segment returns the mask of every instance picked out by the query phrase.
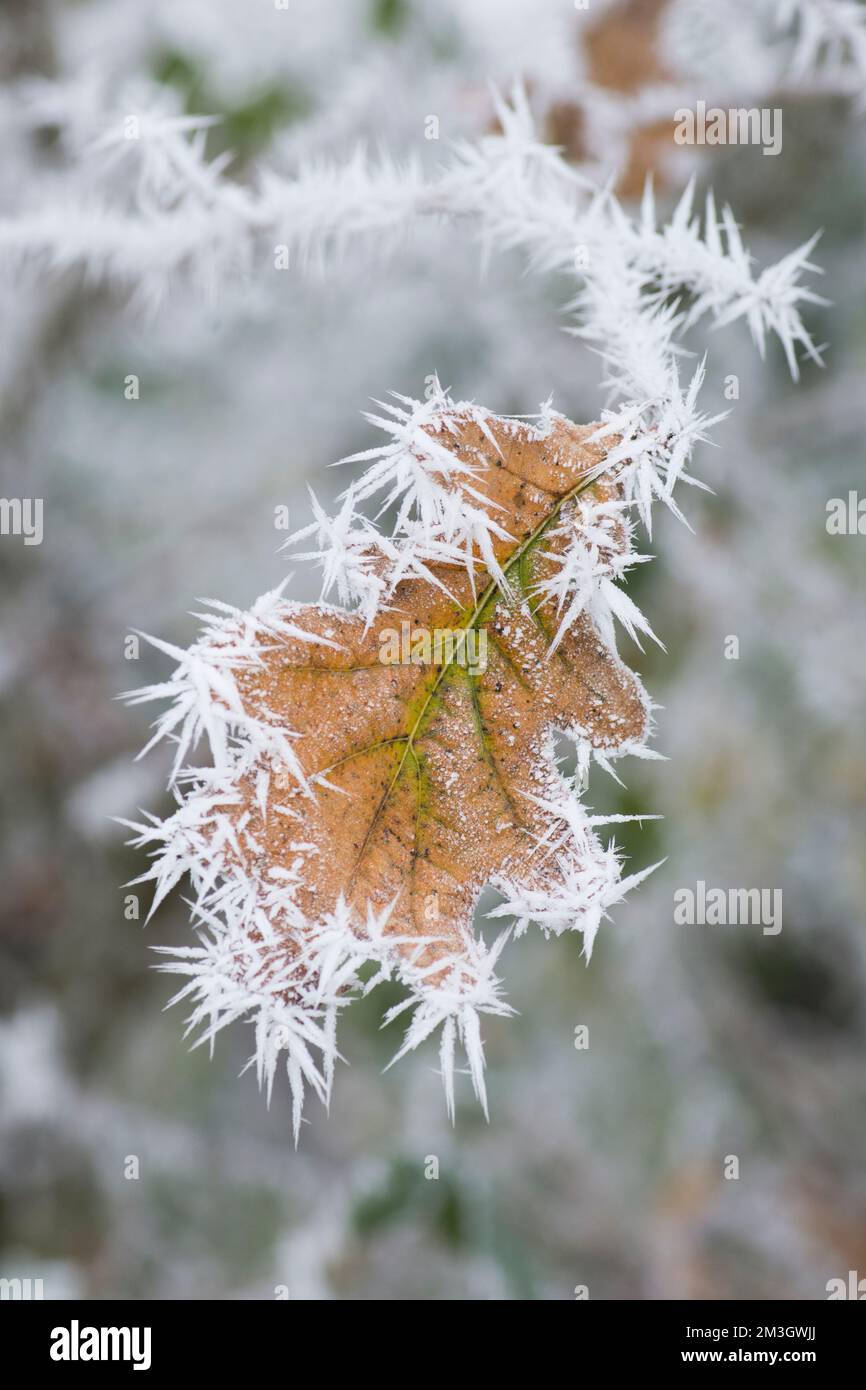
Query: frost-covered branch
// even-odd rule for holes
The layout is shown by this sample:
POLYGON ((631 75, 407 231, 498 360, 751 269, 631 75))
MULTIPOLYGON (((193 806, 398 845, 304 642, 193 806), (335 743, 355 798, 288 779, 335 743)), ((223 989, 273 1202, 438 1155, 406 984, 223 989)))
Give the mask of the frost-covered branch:
MULTIPOLYGON (((516 91, 511 105, 496 102, 502 133, 458 145, 450 162, 436 176, 425 176, 417 163, 370 162, 360 150, 347 165, 309 165, 292 178, 266 172, 252 190, 226 177, 225 160, 207 162, 199 124, 179 116, 144 114, 125 136, 122 122, 85 147, 87 157, 126 158, 131 178, 132 205, 124 209, 65 197, 0 220, 0 246, 7 260, 45 260, 59 267, 79 264, 92 276, 126 283, 149 298, 164 291, 172 276, 182 273, 208 287, 253 267, 272 266, 275 253, 301 264, 343 253, 359 238, 402 234, 420 216, 472 221, 484 252, 518 247, 538 270, 571 272, 588 285, 610 285, 613 274, 627 272, 634 308, 628 319, 653 307, 639 301, 654 283, 663 294, 684 286, 697 297, 691 318, 708 311, 720 322, 746 315, 757 341, 773 330, 791 355, 793 343, 813 352, 796 307, 811 297, 798 281, 808 267, 808 246, 755 279, 729 209, 718 219, 708 200, 703 236, 691 213, 691 193, 684 199, 670 223, 657 231, 650 199, 635 224, 608 193, 598 191, 537 136, 524 93, 516 91)), ((678 322, 661 315, 653 336, 662 348, 678 322)))

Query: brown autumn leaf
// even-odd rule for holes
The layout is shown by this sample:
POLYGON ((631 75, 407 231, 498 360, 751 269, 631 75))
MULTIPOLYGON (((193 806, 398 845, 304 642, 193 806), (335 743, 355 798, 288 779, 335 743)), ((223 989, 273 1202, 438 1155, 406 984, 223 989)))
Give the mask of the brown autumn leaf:
POLYGON ((271 1081, 276 1053, 286 1047, 298 1121, 304 1080, 326 1096, 333 1068, 333 1018, 357 983, 355 955, 371 957, 411 987, 416 1013, 407 1046, 444 1024, 442 1055, 450 1108, 455 1035, 465 1044, 477 1092, 484 1101, 477 1011, 507 1012, 491 970, 495 957, 473 933, 473 915, 484 885, 519 886, 517 913, 553 931, 578 926, 588 948, 604 909, 624 892, 614 849, 604 849, 556 765, 553 733, 560 730, 604 758, 641 745, 648 731, 649 700, 586 610, 562 633, 556 603, 537 588, 555 570, 572 526, 589 510, 610 517, 603 544, 613 552, 628 545, 619 484, 597 475, 606 451, 590 439, 595 426, 578 426, 554 414, 541 427, 458 407, 427 425, 460 466, 444 484, 494 522, 493 557, 473 547, 471 565, 429 563, 422 578, 401 579, 373 618, 327 605, 297 605, 271 595, 248 615, 228 615, 188 655, 158 643, 183 661, 173 682, 138 693, 137 699, 174 697, 176 709, 156 727, 187 746, 206 730, 215 750, 213 770, 191 772, 177 816, 140 830, 139 843, 157 844, 157 901, 188 870, 197 893, 199 943, 169 967, 191 977, 184 993, 197 1000, 190 1024, 205 1023, 207 1038, 233 1017, 255 1017, 259 1071, 271 1081), (310 1060, 314 1044, 327 1055, 324 1074, 310 1060), (389 661, 398 633, 408 662, 389 661), (231 738, 241 738, 241 755, 226 754, 231 738))
MULTIPOLYGON (((299 903, 308 916, 332 910, 341 896, 361 913, 392 904, 388 932, 410 938, 437 935, 428 957, 459 950, 481 888, 498 874, 538 875, 532 858, 536 838, 546 833, 545 815, 532 799, 548 792, 545 748, 550 729, 580 730, 597 748, 613 750, 646 734, 647 704, 637 680, 602 643, 589 617, 584 614, 548 660, 548 649, 559 624, 552 603, 532 601, 532 590, 548 563, 537 543, 568 498, 585 489, 604 501, 617 491, 608 483, 583 481, 604 456, 600 447, 586 442, 594 428, 559 420, 548 438, 534 439, 531 427, 492 426, 501 456, 476 424, 458 421, 457 457, 477 468, 472 485, 488 499, 492 515, 516 539, 496 542, 497 558, 515 593, 508 601, 479 565, 474 598, 468 575, 431 567, 453 598, 429 582, 410 580, 399 585, 388 610, 366 627, 362 618, 314 607, 292 614, 300 631, 339 643, 338 650, 288 638, 265 658, 264 669, 244 672, 238 680, 245 706, 261 717, 267 712, 296 734, 292 747, 317 795, 311 802, 299 785, 289 789, 283 803, 297 810, 318 871, 299 889, 299 903), (474 675, 463 664, 384 664, 382 634, 408 621, 411 635, 469 628, 487 635, 487 670, 474 675)), ((251 773, 238 815, 249 813, 251 834, 261 850, 258 867, 288 864, 298 837, 294 821, 261 814, 251 773)))

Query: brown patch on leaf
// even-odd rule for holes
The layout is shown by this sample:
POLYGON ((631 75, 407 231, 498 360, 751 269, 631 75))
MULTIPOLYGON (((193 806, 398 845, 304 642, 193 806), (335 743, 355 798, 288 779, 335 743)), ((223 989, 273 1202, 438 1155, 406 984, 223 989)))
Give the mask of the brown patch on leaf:
MULTIPOLYGON (((642 88, 669 81, 672 76, 666 68, 659 50, 660 23, 669 0, 624 0, 594 19, 589 13, 582 21, 582 44, 589 79, 595 86, 628 96, 638 93, 642 88)), ((675 123, 670 119, 635 127, 630 136, 627 161, 617 181, 616 192, 625 199, 639 198, 648 174, 653 173, 660 187, 665 183, 661 166, 664 157, 673 146, 675 123)), ((578 163, 586 161, 590 155, 586 132, 586 117, 580 102, 559 101, 549 109, 546 128, 548 141, 561 147, 568 158, 578 163)))
POLYGON ((669 0, 626 0, 609 9, 598 19, 588 25, 584 42, 590 77, 596 85, 625 93, 632 93, 653 82, 667 81, 669 77, 658 51, 659 25, 669 0))

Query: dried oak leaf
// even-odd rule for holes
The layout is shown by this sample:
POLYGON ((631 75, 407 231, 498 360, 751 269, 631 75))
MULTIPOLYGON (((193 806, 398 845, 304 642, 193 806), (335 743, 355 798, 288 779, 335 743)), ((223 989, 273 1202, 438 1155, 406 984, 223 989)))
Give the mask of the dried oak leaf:
MULTIPOLYGON (((548 742, 551 729, 577 730, 596 747, 611 750, 645 736, 646 701, 636 679, 606 647, 585 615, 548 660, 548 650, 558 624, 550 603, 534 604, 531 592, 546 562, 535 545, 537 534, 603 455, 585 441, 593 429, 560 421, 549 438, 533 439, 530 428, 498 431, 499 455, 477 426, 467 421, 454 439, 456 457, 477 468, 472 485, 502 511, 492 514, 516 539, 496 542, 497 557, 516 595, 510 602, 481 575, 474 601, 468 576, 444 567, 435 572, 452 597, 422 580, 399 584, 388 610, 366 628, 362 618, 327 608, 293 609, 292 622, 304 632, 339 643, 337 650, 288 638, 265 657, 264 669, 244 671, 238 682, 246 707, 261 717, 274 716, 295 734, 293 749, 316 793, 312 800, 297 786, 281 800, 298 812, 312 872, 298 889, 298 903, 310 918, 333 908, 340 896, 362 913, 393 903, 387 930, 410 938, 431 936, 431 918, 438 925, 428 957, 460 951, 481 888, 498 875, 543 878, 534 843, 548 828, 544 812, 532 801, 549 790, 548 742), (449 665, 383 664, 383 633, 399 628, 408 619, 412 634, 469 628, 487 633, 487 669, 475 675, 455 659, 449 665)), ((251 774, 244 799, 261 870, 290 862, 299 825, 283 817, 261 815, 251 774)), ((593 489, 601 498, 612 491, 597 482, 593 489)))
MULTIPOLYGON (((554 735, 561 730, 603 759, 641 746, 648 732, 649 702, 639 680, 626 668, 585 611, 551 652, 559 618, 552 600, 539 600, 538 583, 555 567, 563 523, 582 506, 618 502, 619 485, 597 475, 605 452, 588 438, 594 431, 555 415, 543 427, 459 409, 428 427, 469 472, 450 473, 445 485, 468 493, 510 538, 494 537, 499 583, 475 552, 473 576, 461 565, 429 565, 429 579, 403 579, 373 620, 342 609, 274 600, 251 655, 231 656, 243 621, 229 619, 204 658, 225 652, 219 671, 231 688, 207 692, 214 712, 232 725, 242 748, 232 775, 195 779, 180 812, 184 825, 150 832, 163 857, 152 871, 161 895, 187 869, 198 891, 201 944, 171 966, 191 976, 185 992, 198 1002, 191 1021, 205 1023, 208 1037, 230 1018, 246 1014, 256 1021, 258 1070, 270 1082, 279 1048, 285 1048, 298 1119, 304 1079, 327 1096, 333 1068, 333 1018, 357 984, 357 961, 370 956, 409 987, 414 1016, 407 1048, 443 1024, 442 1061, 450 1109, 455 1040, 465 1045, 477 1093, 485 1103, 478 1012, 508 1012, 492 969, 496 956, 473 932, 473 913, 484 885, 498 886, 517 915, 548 930, 581 929, 588 949, 605 908, 625 891, 614 847, 602 847, 578 797, 557 770, 554 735), (434 631, 470 632, 474 643, 486 642, 486 669, 469 669, 460 653, 435 664, 389 664, 382 659, 390 633, 406 632, 410 651, 434 631), (246 727, 282 738, 293 759, 277 757, 267 739, 245 743, 246 727), (324 1070, 313 1065, 310 1046, 325 1054, 324 1070)), ((611 530, 611 547, 625 543, 619 522, 611 530)))

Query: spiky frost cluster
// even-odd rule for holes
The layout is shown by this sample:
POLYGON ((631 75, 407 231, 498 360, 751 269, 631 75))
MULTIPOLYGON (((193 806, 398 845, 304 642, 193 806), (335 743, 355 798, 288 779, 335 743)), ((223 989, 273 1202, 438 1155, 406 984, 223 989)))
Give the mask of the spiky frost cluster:
POLYGON ((397 394, 392 402, 377 402, 383 414, 366 413, 366 419, 386 432, 388 443, 341 459, 342 464, 367 463, 363 478, 344 492, 339 514, 328 517, 313 494, 310 498, 316 521, 296 532, 285 544, 292 547, 315 535, 321 549, 297 553, 296 559, 316 561, 323 568, 323 600, 335 589, 341 603, 358 607, 368 624, 389 602, 399 582, 417 577, 444 588, 429 566, 459 564, 466 568, 474 584, 477 559, 504 589, 508 587, 495 555, 494 540, 514 539, 489 511, 490 504, 472 483, 481 466, 461 462, 447 445, 457 439, 460 421, 476 424, 495 450, 499 450, 489 426, 487 413, 470 402, 453 403, 435 382, 424 404, 397 394), (374 498, 380 502, 379 515, 396 504, 398 510, 390 536, 384 536, 357 505, 374 498))
MULTIPOLYGON (((718 212, 710 194, 699 217, 689 185, 670 220, 659 226, 650 187, 636 218, 539 137, 523 91, 497 103, 498 132, 455 144, 450 161, 434 174, 357 154, 348 164, 317 163, 290 175, 269 170, 253 186, 232 180, 227 159, 208 160, 204 136, 208 123, 148 101, 136 140, 119 140, 120 120, 88 97, 39 85, 28 96, 35 124, 49 111, 93 183, 85 202, 61 179, 54 200, 0 221, 0 243, 10 253, 83 266, 92 276, 127 284, 141 300, 155 304, 179 273, 208 290, 252 269, 279 244, 298 265, 343 253, 361 237, 396 246, 416 218, 442 217, 475 227, 482 250, 518 249, 534 270, 573 277, 573 331, 602 355, 608 400, 595 439, 610 444, 602 471, 619 483, 622 502, 576 506, 561 517, 560 540, 538 594, 555 602, 559 618, 554 647, 582 613, 590 616, 603 643, 613 650, 615 621, 634 637, 653 632, 621 586, 629 567, 644 560, 631 547, 635 517, 649 530, 656 500, 683 516, 673 494, 678 481, 696 483, 687 470, 692 451, 718 421, 698 408, 703 361, 683 386, 680 369, 686 334, 700 323, 721 325, 744 319, 759 352, 777 337, 796 378, 799 355, 820 359, 799 310, 820 300, 804 283, 813 241, 756 274, 730 208, 718 212)), ((167 739, 175 748, 170 784, 179 805, 173 815, 133 825, 136 843, 153 854, 154 908, 183 877, 190 878, 196 943, 163 964, 186 978, 178 998, 192 1003, 188 1026, 207 1042, 235 1018, 253 1022, 257 1076, 270 1093, 278 1060, 286 1060, 297 1134, 306 1088, 328 1102, 337 1058, 336 1017, 352 998, 386 977, 401 981, 413 1016, 399 1056, 442 1028, 440 1059, 450 1112, 457 1043, 465 1052, 476 1093, 486 1107, 479 1015, 508 1013, 495 968, 505 934, 491 947, 467 935, 464 952, 422 966, 423 941, 404 942, 387 933, 388 911, 358 917, 343 903, 316 922, 299 911, 296 890, 315 870, 315 850, 303 839, 303 798, 316 795, 293 751, 292 731, 244 709, 235 677, 287 634, 310 640, 292 621, 298 609, 276 592, 261 598, 248 613, 213 604, 199 640, 187 651, 154 642, 178 664, 170 679, 132 694, 134 702, 168 701, 148 746, 167 739), (254 773, 261 812, 298 821, 292 861, 258 879, 248 866, 253 840, 247 817, 234 817, 239 779, 254 773), (206 767, 190 762, 203 739, 210 749, 206 767), (297 949, 286 959, 287 929, 297 949)), ((487 412, 450 398, 437 386, 423 403, 398 395, 369 418, 385 431, 383 446, 342 461, 366 469, 346 490, 333 517, 313 498, 314 521, 292 538, 323 571, 323 595, 360 612, 368 624, 388 606, 401 580, 433 580, 432 566, 488 575, 508 588, 492 547, 508 530, 473 486, 473 471, 448 448, 457 415, 487 430, 487 412), (386 536, 361 507, 397 508, 397 522, 386 536)), ((581 931, 587 955, 603 916, 643 875, 623 876, 615 845, 603 846, 581 796, 592 759, 611 772, 614 755, 659 756, 641 743, 613 750, 594 747, 583 730, 571 728, 578 770, 574 783, 560 776, 550 749, 545 761, 547 833, 536 848, 546 883, 498 881, 503 902, 496 915, 514 917, 518 933, 533 921, 546 932, 581 931)), ((860 21, 829 0, 798 4, 800 69, 812 71, 828 49, 814 15, 860 21)), ((548 402, 533 425, 542 436, 556 419, 548 402)), ((856 35, 843 46, 845 63, 863 59, 856 35)))
MULTIPOLYGON (((326 780, 309 782, 276 715, 245 712, 235 673, 261 663, 267 650, 287 634, 313 640, 294 621, 300 609, 275 591, 260 598, 249 613, 213 604, 200 637, 187 652, 149 638, 179 663, 169 680, 130 694, 133 703, 168 700, 147 748, 166 738, 177 747, 170 780, 179 804, 173 816, 132 825, 136 845, 149 849, 155 862, 139 881, 155 882, 154 908, 184 875, 190 878, 196 945, 174 953, 162 968, 182 974, 186 982, 174 999, 192 1001, 188 1027, 210 1044, 223 1026, 243 1017, 254 1025, 255 1048, 251 1063, 270 1094, 278 1058, 285 1056, 297 1137, 305 1088, 328 1103, 337 1059, 336 1016, 352 999, 386 978, 400 981, 408 995, 384 1020, 413 1011, 399 1058, 441 1027, 440 1062, 449 1113, 454 1112, 454 1068, 458 1041, 465 1051, 474 1089, 487 1112, 480 1015, 509 1013, 495 966, 510 928, 490 947, 466 929, 461 950, 426 956, 437 935, 407 939, 387 932, 390 909, 367 912, 363 920, 342 901, 318 921, 305 916, 296 901, 300 886, 315 879, 317 848, 303 839, 303 804, 326 780), (259 852, 245 811, 238 815, 240 779, 253 774, 261 815, 285 816, 298 825, 290 863, 262 871, 251 866, 259 852), (186 761, 203 737, 210 744, 211 766, 189 766, 186 761)), ((476 583, 476 570, 506 590, 507 580, 492 552, 492 537, 507 534, 483 503, 473 467, 458 460, 447 446, 468 418, 493 442, 493 417, 469 402, 454 403, 438 386, 423 403, 400 395, 373 419, 385 432, 386 443, 349 460, 367 465, 359 481, 348 486, 338 516, 330 518, 314 499, 315 521, 292 538, 296 546, 315 534, 320 548, 304 554, 324 568, 324 588, 370 621, 386 608, 399 580, 433 579, 429 566, 460 568, 476 583), (356 504, 381 497, 398 512, 391 536, 384 538, 356 504)), ((553 600, 560 620, 551 651, 583 613, 590 617, 601 642, 615 654, 615 621, 633 637, 655 634, 621 586, 630 567, 646 558, 633 551, 634 512, 649 525, 652 503, 659 499, 680 514, 672 495, 695 442, 710 426, 696 408, 702 368, 674 407, 669 399, 626 406, 595 433, 612 444, 596 475, 619 483, 616 501, 575 497, 547 533, 549 573, 538 582, 535 598, 553 600)), ((570 781, 559 772, 552 744, 540 754, 539 777, 546 782, 546 795, 534 799, 549 827, 534 847, 532 872, 518 881, 503 875, 494 882, 504 900, 492 915, 513 917, 518 935, 533 921, 546 933, 581 932, 587 957, 606 911, 652 870, 623 878, 617 847, 602 844, 596 831, 610 819, 590 815, 581 798, 591 758, 612 772, 611 760, 624 754, 659 756, 643 743, 597 748, 581 728, 564 728, 577 753, 578 779, 570 781)), ((557 418, 548 401, 528 426, 541 439, 557 418)))

